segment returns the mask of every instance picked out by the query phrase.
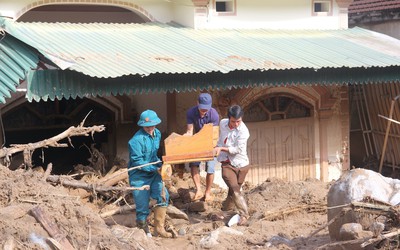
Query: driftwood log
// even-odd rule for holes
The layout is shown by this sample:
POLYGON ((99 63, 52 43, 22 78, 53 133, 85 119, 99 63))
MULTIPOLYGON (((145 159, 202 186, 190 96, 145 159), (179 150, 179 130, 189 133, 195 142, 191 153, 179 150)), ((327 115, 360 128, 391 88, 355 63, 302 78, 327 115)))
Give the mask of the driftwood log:
POLYGON ((134 205, 124 205, 114 209, 104 212, 100 214, 100 217, 105 218, 109 217, 116 214, 121 214, 127 212, 134 211, 136 209, 136 205, 132 204, 134 205))
POLYGON ((49 182, 60 184, 67 187, 79 188, 88 191, 87 193, 92 192, 98 192, 119 191, 144 190, 148 190, 150 187, 147 185, 138 188, 134 187, 123 187, 105 186, 101 184, 89 184, 85 182, 72 179, 70 176, 50 175, 50 173, 52 169, 52 164, 50 163, 47 167, 46 171, 44 174, 44 179, 49 182))
POLYGON ((31 209, 31 213, 33 216, 42 226, 49 234, 61 247, 60 249, 70 250, 74 250, 75 249, 65 236, 60 230, 56 224, 50 220, 47 216, 40 208, 41 207, 35 207, 31 209))
POLYGON ((38 148, 55 147, 68 147, 68 144, 64 143, 59 143, 59 141, 63 139, 68 138, 70 146, 72 143, 69 137, 78 136, 87 136, 91 135, 93 138, 93 134, 96 133, 101 132, 105 130, 105 126, 101 125, 88 127, 83 127, 84 120, 77 126, 72 126, 63 132, 51 138, 36 142, 32 143, 24 144, 12 144, 10 148, 4 147, 0 149, 0 159, 3 159, 4 164, 8 167, 11 162, 10 157, 14 154, 19 152, 23 152, 24 156, 24 162, 27 167, 32 167, 31 157, 33 152, 38 148))
MULTIPOLYGON (((155 161, 157 162, 153 162, 137 166, 136 167, 120 169, 109 174, 100 179, 96 182, 96 185, 100 185, 104 187, 113 186, 117 184, 121 181, 127 180, 128 178, 128 173, 129 171, 143 167, 161 162, 162 161, 155 161)), ((82 197, 83 198, 85 198, 91 195, 90 192, 83 192, 78 195, 82 197)))
POLYGON ((90 184, 80 181, 70 179, 68 176, 62 177, 64 176, 53 175, 49 175, 46 180, 49 182, 57 183, 67 187, 79 188, 84 189, 88 191, 104 192, 113 191, 120 191, 141 190, 148 190, 150 186, 146 185, 138 188, 134 187, 122 187, 106 186, 95 184, 90 184))
POLYGON ((316 203, 318 204, 311 204, 299 205, 292 207, 290 207, 276 211, 268 211, 270 210, 265 211, 262 220, 268 220, 272 221, 283 218, 288 215, 301 211, 316 212, 322 212, 326 211, 326 205, 321 203, 316 203))

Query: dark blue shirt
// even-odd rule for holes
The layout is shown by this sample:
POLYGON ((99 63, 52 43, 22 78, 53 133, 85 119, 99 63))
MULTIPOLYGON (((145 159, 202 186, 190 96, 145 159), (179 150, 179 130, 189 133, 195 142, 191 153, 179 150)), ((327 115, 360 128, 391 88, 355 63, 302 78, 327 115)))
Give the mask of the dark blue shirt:
POLYGON ((193 124, 194 129, 193 134, 194 134, 200 131, 202 127, 206 124, 212 123, 215 127, 219 125, 219 116, 217 111, 213 108, 207 111, 207 113, 203 116, 205 117, 200 117, 200 113, 198 107, 199 106, 194 106, 187 111, 187 124, 193 124))

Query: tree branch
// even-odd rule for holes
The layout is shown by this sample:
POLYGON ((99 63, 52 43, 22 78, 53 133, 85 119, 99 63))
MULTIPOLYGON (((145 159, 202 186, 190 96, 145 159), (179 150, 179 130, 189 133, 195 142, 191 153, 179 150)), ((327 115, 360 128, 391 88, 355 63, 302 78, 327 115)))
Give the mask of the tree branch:
MULTIPOLYGON (((16 153, 21 152, 32 154, 34 150, 39 148, 54 147, 68 147, 68 144, 62 143, 60 145, 59 141, 66 138, 70 139, 70 137, 75 136, 87 136, 91 135, 92 137, 94 133, 101 132, 105 130, 105 125, 97 125, 90 127, 83 127, 83 123, 76 127, 72 126, 63 132, 51 138, 40 141, 34 143, 22 144, 12 144, 10 148, 4 147, 0 149, 0 159, 6 158, 6 164, 9 163, 10 156, 16 153)), ((31 165, 31 162, 24 162, 29 166, 31 165)))

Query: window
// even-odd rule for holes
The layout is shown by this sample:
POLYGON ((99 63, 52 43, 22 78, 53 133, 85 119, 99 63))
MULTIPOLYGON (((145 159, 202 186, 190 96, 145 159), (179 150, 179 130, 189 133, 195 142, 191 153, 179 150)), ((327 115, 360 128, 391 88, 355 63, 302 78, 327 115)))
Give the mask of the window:
POLYGON ((331 1, 323 0, 314 0, 313 3, 312 10, 312 14, 315 16, 328 16, 332 15, 332 3, 331 1))
POLYGON ((276 94, 271 96, 262 98, 253 103, 250 107, 245 110, 245 114, 244 118, 245 122, 254 122, 263 121, 280 120, 309 117, 312 117, 312 109, 310 105, 299 99, 295 97, 288 95, 280 94, 276 94))
POLYGON ((236 0, 214 0, 214 5, 215 13, 218 15, 235 15, 236 13, 236 0))

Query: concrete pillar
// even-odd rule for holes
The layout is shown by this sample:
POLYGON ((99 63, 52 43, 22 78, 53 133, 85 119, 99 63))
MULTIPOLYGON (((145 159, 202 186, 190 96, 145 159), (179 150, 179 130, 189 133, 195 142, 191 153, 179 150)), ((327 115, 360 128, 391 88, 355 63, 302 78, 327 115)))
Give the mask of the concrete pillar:
POLYGON ((321 177, 321 181, 328 182, 329 180, 328 169, 329 165, 328 160, 328 131, 330 119, 333 115, 333 110, 329 109, 330 110, 319 110, 319 129, 320 135, 319 133, 320 147, 320 161, 321 171, 320 169, 321 177))
POLYGON ((348 9, 349 5, 354 1, 352 0, 336 0, 337 4, 339 8, 339 29, 347 29, 348 27, 348 9))
POLYGON ((208 20, 209 8, 208 9, 209 0, 192 0, 193 3, 195 7, 194 10, 194 27, 195 29, 199 28, 203 28, 205 27, 208 20))

